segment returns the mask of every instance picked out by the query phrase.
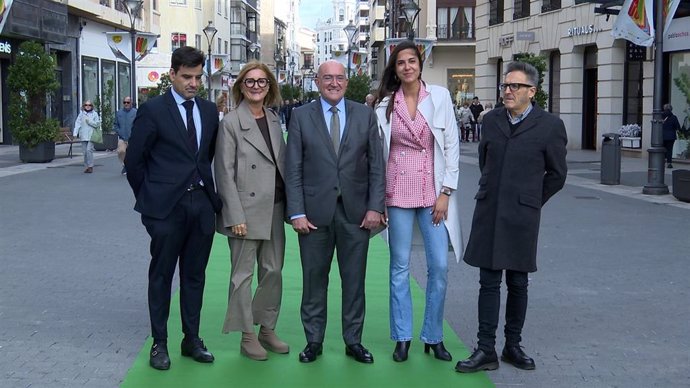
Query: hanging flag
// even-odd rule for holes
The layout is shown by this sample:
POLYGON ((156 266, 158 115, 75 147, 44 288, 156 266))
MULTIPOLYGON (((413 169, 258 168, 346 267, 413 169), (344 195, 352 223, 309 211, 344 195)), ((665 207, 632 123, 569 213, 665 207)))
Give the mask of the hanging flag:
POLYGON ((653 16, 653 0, 625 0, 611 31, 611 35, 615 38, 622 38, 641 46, 649 47, 653 44, 655 34, 653 16))
POLYGON ((0 33, 1 33, 7 20, 9 16, 11 7, 14 1, 10 0, 0 0, 0 33))
POLYGON ((220 72, 224 69, 225 65, 228 61, 228 55, 222 54, 214 54, 212 55, 211 56, 211 71, 212 75, 214 75, 220 72))
MULTIPOLYGON (((105 32, 108 45, 115 56, 120 59, 127 61, 130 61, 129 57, 131 56, 131 38, 129 32, 105 32)), ((148 54, 155 44, 158 34, 136 32, 135 45, 136 60, 139 61, 145 57, 148 54)))
MULTIPOLYGON (((423 62, 426 62, 429 57, 431 56, 433 47, 436 42, 434 39, 429 39, 415 38, 414 42, 422 55, 423 62)), ((386 40, 385 44, 386 50, 385 49, 386 56, 386 62, 397 45, 399 43, 408 39, 405 38, 390 38, 386 40)))
POLYGON ((664 0, 663 12, 664 22, 664 31, 663 29, 664 34, 667 32, 681 0, 664 0))

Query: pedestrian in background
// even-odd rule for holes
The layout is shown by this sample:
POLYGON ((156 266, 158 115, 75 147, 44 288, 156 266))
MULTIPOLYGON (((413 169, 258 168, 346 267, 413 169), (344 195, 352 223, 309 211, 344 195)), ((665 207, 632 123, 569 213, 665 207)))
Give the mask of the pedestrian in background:
POLYGON ((473 142, 477 141, 479 137, 479 122, 478 120, 479 116, 484 109, 484 107, 480 104, 477 96, 474 96, 472 102, 469 108, 472 114, 471 119, 472 132, 473 142))
POLYGON ((481 138, 481 133, 483 125, 483 119, 484 115, 493 109, 493 105, 491 102, 487 102, 484 107, 484 108, 480 113, 477 119, 477 139, 480 140, 481 138))
POLYGON ((215 174, 219 195, 223 203, 223 209, 217 218, 217 231, 228 237, 231 256, 231 270, 227 312, 222 332, 242 331, 240 352, 252 360, 267 360, 267 350, 277 353, 289 353, 289 346, 274 333, 280 309, 282 296, 282 272, 285 249, 285 195, 284 172, 285 144, 279 118, 269 107, 280 104, 280 93, 278 85, 270 70, 265 64, 256 61, 247 63, 240 72, 232 89, 233 99, 238 105, 226 115, 221 124, 216 145, 215 174), (252 282, 255 264, 258 268, 258 284, 252 297, 252 282), (258 337, 253 326, 260 325, 258 337))
POLYGON ((663 143, 666 150, 665 156, 667 164, 667 168, 673 168, 672 161, 674 143, 677 138, 677 133, 681 128, 680 124, 676 116, 672 112, 673 108, 671 104, 665 104, 663 107, 663 111, 662 115, 663 119, 663 143))
POLYGON ((100 127, 101 123, 101 120, 98 114, 94 109, 92 102, 90 100, 86 100, 82 105, 82 109, 77 117, 73 131, 73 136, 80 138, 84 157, 84 164, 85 168, 84 173, 92 173, 94 165, 94 158, 93 154, 94 150, 94 145, 91 139, 94 130, 100 127))
POLYGON ((472 114, 469 108, 469 104, 466 100, 457 110, 457 121, 461 131, 460 135, 463 142, 467 142, 469 137, 469 133, 472 127, 471 126, 472 114))
POLYGON ((123 98, 123 108, 119 109, 115 114, 114 129, 118 136, 117 154, 122 166, 121 174, 126 175, 126 170, 124 163, 127 148, 134 120, 136 116, 137 109, 132 106, 132 100, 130 96, 123 98))
POLYGON ((375 115, 371 108, 344 98, 348 82, 343 64, 330 60, 320 64, 315 82, 320 93, 319 99, 293 111, 288 132, 286 166, 287 213, 298 236, 303 276, 303 292, 301 306, 301 317, 307 342, 306 346, 299 356, 300 362, 313 362, 322 352, 327 320, 327 293, 331 264, 336 250, 342 290, 342 336, 346 346, 345 354, 361 363, 373 363, 373 356, 361 343, 365 314, 365 275, 368 249, 371 230, 378 228, 383 220, 385 186, 382 147, 375 115))
POLYGON ((223 93, 223 94, 219 95, 217 99, 216 100, 216 105, 218 113, 218 117, 221 121, 226 113, 227 114, 229 110, 228 106, 228 102, 227 95, 223 93))
POLYGON ((170 305, 172 281, 179 260, 180 306, 183 337, 181 345, 181 355, 202 363, 214 362, 214 357, 199 336, 200 317, 205 281, 205 272, 215 232, 215 214, 221 211, 222 203, 216 192, 211 167, 214 155, 219 122, 217 109, 213 102, 196 96, 202 84, 204 53, 190 46, 183 46, 172 53, 170 75, 172 86, 166 93, 147 101, 139 107, 130 139, 125 160, 128 181, 136 199, 135 210, 140 213, 142 222, 151 238, 150 251, 151 259, 148 274, 148 302, 153 341, 148 364, 155 369, 166 370, 171 368, 167 345, 168 334, 167 327, 170 305))
POLYGON ((457 195, 453 196, 459 182, 459 142, 453 104, 447 88, 425 83, 421 78, 423 62, 421 53, 413 42, 405 41, 398 44, 393 51, 383 74, 377 96, 383 96, 376 107, 377 118, 384 135, 384 159, 386 163, 386 205, 388 220, 388 241, 390 253, 390 336, 396 343, 393 358, 397 363, 407 360, 413 332, 413 316, 409 274, 413 235, 413 231, 420 232, 425 248, 427 269, 426 304, 420 339, 424 344, 425 354, 432 350, 436 359, 449 361, 453 358, 443 345, 443 321, 447 282, 447 262, 449 234, 457 262, 462 254, 462 242, 457 195))
POLYGON ((504 82, 500 86, 503 91, 505 107, 490 110, 483 118, 484 133, 478 147, 478 162, 481 173, 470 237, 464 256, 465 263, 480 269, 479 278, 478 319, 479 325, 477 347, 469 358, 456 363, 457 372, 472 372, 497 369, 499 365, 494 346, 501 302, 500 287, 504 271, 508 293, 505 317, 505 344, 501 359, 521 369, 535 369, 534 360, 525 354, 521 346, 521 335, 527 308, 528 273, 537 271, 536 260, 541 209, 546 202, 563 187, 567 175, 566 154, 567 137, 563 121, 531 103, 538 86, 538 72, 531 64, 512 61, 507 67, 504 82))

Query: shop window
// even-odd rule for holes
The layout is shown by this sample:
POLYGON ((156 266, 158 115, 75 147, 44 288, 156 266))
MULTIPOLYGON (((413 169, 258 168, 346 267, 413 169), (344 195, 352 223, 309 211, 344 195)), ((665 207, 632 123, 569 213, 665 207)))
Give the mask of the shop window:
MULTIPOLYGON (((117 95, 122 97, 131 95, 131 78, 130 67, 128 63, 117 62, 117 95)), ((134 95, 129 97, 136 98, 134 95)))
POLYGON ((530 0, 514 0, 514 9, 513 20, 528 17, 530 16, 530 0))
POLYGON ((82 59, 82 102, 88 100, 93 102, 98 94, 99 85, 98 78, 99 71, 97 58, 87 57, 83 56, 82 59))
POLYGON ((549 80, 548 103, 548 111, 557 115, 560 113, 560 95, 561 73, 561 57, 559 51, 552 51, 549 56, 549 80))
POLYGON ((627 41, 626 48, 626 58, 624 72, 624 87, 623 120, 622 124, 642 124, 643 102, 643 92, 642 88, 644 55, 640 56, 639 53, 640 51, 644 52, 644 48, 627 41))
POLYGON ((503 23, 504 19, 504 0, 492 0, 488 3, 490 4, 489 17, 489 25, 493 25, 503 23))
POLYGON ((447 84, 448 88, 451 92, 453 99, 456 104, 461 104, 466 101, 471 101, 475 94, 475 69, 447 69, 447 84))
POLYGON ((118 110, 117 97, 118 99, 116 85, 117 87, 116 76, 116 70, 115 61, 101 60, 101 98, 103 98, 108 87, 108 82, 111 81, 113 89, 110 103, 112 108, 115 110, 118 110))

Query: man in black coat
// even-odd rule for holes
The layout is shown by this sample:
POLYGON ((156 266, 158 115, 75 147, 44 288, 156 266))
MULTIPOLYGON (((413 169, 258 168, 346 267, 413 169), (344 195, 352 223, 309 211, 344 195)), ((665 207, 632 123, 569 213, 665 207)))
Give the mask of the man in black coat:
POLYGON ((672 104, 665 104, 663 107, 663 111, 662 115, 663 119, 662 133, 663 137, 663 143, 666 150, 665 156, 667 163, 667 168, 673 168, 672 161, 674 143, 677 138, 677 133, 681 128, 680 124, 676 116, 672 112, 672 104))
POLYGON ((531 100, 537 91, 538 71, 527 63, 513 62, 508 65, 502 89, 504 93, 504 107, 494 109, 483 117, 483 134, 479 144, 479 165, 481 172, 471 233, 464 257, 465 263, 480 268, 480 288, 478 304, 478 346, 470 357, 457 363, 457 372, 471 372, 497 369, 499 364, 495 348, 495 332, 498 325, 500 305, 500 284, 505 270, 507 288, 505 338, 502 360, 522 369, 535 369, 534 360, 526 355, 520 347, 522 329, 524 324, 527 306, 528 273, 536 271, 536 257, 541 208, 565 183, 567 171, 566 158, 567 135, 562 120, 532 104, 531 100))
POLYGON ((181 353, 199 362, 211 362, 215 359, 198 336, 206 269, 215 230, 215 214, 221 210, 222 204, 216 192, 211 168, 218 128, 218 117, 215 103, 195 97, 202 82, 204 54, 191 47, 183 47, 173 51, 169 75, 173 87, 163 95, 150 100, 140 107, 135 118, 125 161, 128 181, 136 199, 135 210, 141 213, 142 222, 151 238, 150 248, 151 258, 148 276, 148 299, 153 341, 150 356, 150 364, 154 369, 165 370, 170 367, 167 345, 167 321, 169 315, 172 279, 179 259, 181 317, 184 336, 181 346, 181 353))

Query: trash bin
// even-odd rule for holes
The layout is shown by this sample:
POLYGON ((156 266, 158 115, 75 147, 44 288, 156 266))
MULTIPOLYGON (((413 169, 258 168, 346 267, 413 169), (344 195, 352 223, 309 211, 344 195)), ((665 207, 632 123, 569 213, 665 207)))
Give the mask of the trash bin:
POLYGON ((605 133, 603 136, 601 151, 601 184, 614 185, 620 184, 621 164, 621 148, 620 135, 615 133, 605 133))

